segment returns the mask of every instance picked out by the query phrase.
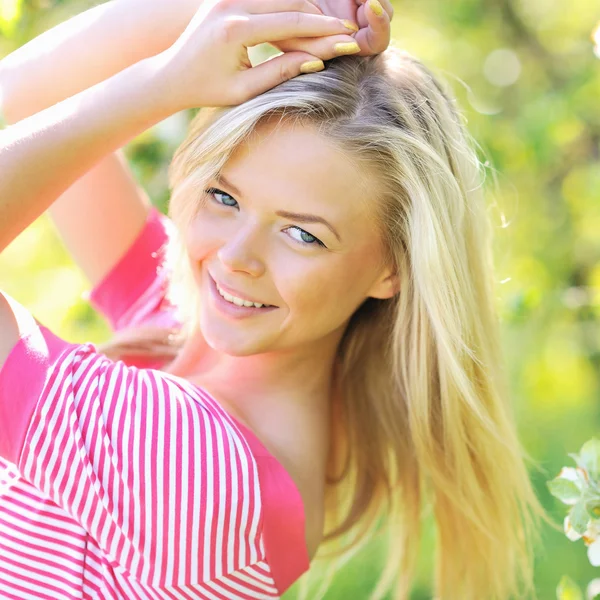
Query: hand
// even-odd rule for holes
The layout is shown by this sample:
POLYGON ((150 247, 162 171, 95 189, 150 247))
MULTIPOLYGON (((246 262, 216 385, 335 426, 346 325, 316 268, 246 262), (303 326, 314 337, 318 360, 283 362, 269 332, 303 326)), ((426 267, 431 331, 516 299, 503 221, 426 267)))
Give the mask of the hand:
MULTIPOLYGON (((153 58, 160 76, 161 90, 173 111, 196 107, 237 105, 301 73, 302 63, 318 61, 323 69, 322 57, 306 51, 290 51, 252 67, 247 48, 266 42, 271 43, 287 39, 305 38, 318 39, 324 36, 335 36, 345 42, 352 42, 351 31, 336 17, 323 15, 310 0, 205 0, 202 4, 181 36, 170 48, 153 58)), ((327 55, 334 56, 331 48, 327 55)))
MULTIPOLYGON (((391 36, 390 24, 394 11, 390 0, 379 0, 383 10, 382 15, 377 15, 367 0, 312 0, 324 15, 345 19, 357 24, 360 30, 352 35, 360 47, 360 52, 352 53, 361 56, 367 56, 383 52, 389 45, 391 36)), ((283 52, 296 51, 305 51, 323 57, 323 55, 332 45, 340 40, 334 38, 304 39, 296 38, 271 44, 283 52)))

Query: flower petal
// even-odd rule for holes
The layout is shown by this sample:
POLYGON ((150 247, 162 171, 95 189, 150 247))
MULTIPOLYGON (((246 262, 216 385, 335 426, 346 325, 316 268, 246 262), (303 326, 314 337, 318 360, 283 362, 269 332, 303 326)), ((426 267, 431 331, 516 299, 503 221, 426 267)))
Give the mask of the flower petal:
POLYGON ((590 562, 593 566, 600 566, 600 539, 595 540, 588 548, 588 558, 590 562))
POLYGON ((562 468, 557 477, 569 480, 577 483, 578 479, 577 471, 575 467, 562 467, 562 468))
POLYGON ((596 578, 591 581, 590 582, 587 587, 586 594, 587 600, 593 600, 596 596, 600 595, 600 579, 596 578))
POLYGON ((576 541, 582 537, 582 536, 575 531, 571 525, 569 515, 566 515, 564 521, 564 531, 567 538, 572 541, 576 541))

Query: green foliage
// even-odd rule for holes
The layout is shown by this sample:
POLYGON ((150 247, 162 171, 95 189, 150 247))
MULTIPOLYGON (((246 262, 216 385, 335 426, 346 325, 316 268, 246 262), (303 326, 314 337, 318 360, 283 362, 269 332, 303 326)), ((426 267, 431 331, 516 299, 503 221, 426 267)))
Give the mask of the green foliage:
POLYGON ((578 465, 586 470, 592 480, 597 480, 600 476, 600 441, 594 438, 584 444, 579 454, 578 465))
POLYGON ((549 482, 548 485, 550 492, 564 503, 572 504, 571 500, 577 500, 581 494, 579 489, 575 483, 561 478, 558 478, 549 482))
POLYGON ((590 517, 589 511, 587 509, 585 500, 581 500, 574 504, 569 513, 569 517, 573 528, 578 534, 582 535, 585 533, 590 517))
MULTIPOLYGON (((573 528, 580 533, 590 517, 599 517, 600 501, 592 487, 584 495, 581 479, 547 484, 549 474, 558 472, 566 453, 599 433, 600 417, 600 64, 590 34, 600 17, 597 1, 548 2, 541 0, 423 0, 419 2, 395 2, 394 39, 447 79, 462 106, 470 131, 481 146, 482 160, 490 160, 486 170, 489 183, 497 175, 499 188, 494 194, 490 185, 490 212, 494 225, 498 308, 501 316, 504 346, 515 409, 524 446, 542 469, 531 473, 539 496, 558 524, 562 521, 567 500, 573 528)), ((69 340, 103 342, 109 335, 108 327, 84 299, 89 286, 67 254, 45 216, 20 236, 0 257, 0 282, 3 288, 31 309, 38 319, 69 340)), ((135 175, 156 205, 164 210, 168 200, 167 168, 173 152, 183 137, 191 112, 154 128, 131 142, 125 150, 135 175)), ((99 2, 69 0, 0 0, 0 58, 60 21, 99 2)), ((595 573, 581 549, 549 527, 544 530, 543 559, 536 563, 536 585, 539 599, 554 597, 559 574, 568 572, 578 581, 589 581, 595 573)), ((360 590, 361 600, 378 574, 378 552, 361 553, 340 571, 326 600, 347 599, 350 590, 360 590)), ((431 597, 433 538, 424 540, 420 572, 412 600, 431 597)), ((577 465, 598 477, 598 441, 594 440, 577 455, 577 465)), ((558 597, 562 600, 583 598, 577 587, 566 577, 558 597)), ((294 587, 284 596, 289 600, 296 594, 294 587)))

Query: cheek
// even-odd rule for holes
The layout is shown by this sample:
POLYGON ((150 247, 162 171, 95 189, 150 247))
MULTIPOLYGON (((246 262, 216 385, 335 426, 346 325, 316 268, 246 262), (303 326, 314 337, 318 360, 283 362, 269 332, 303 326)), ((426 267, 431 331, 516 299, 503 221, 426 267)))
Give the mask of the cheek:
POLYGON ((219 244, 219 239, 218 230, 208 217, 203 216, 199 216, 195 218, 187 229, 185 242, 188 254, 193 261, 200 262, 216 248, 219 244))
POLYGON ((294 316, 295 320, 302 321, 304 327, 313 329, 318 328, 335 328, 347 320, 364 300, 363 286, 361 282, 357 281, 356 270, 352 268, 352 262, 347 260, 333 260, 330 264, 321 268, 306 269, 296 272, 296 277, 292 276, 291 270, 286 270, 286 277, 281 286, 281 293, 294 316))

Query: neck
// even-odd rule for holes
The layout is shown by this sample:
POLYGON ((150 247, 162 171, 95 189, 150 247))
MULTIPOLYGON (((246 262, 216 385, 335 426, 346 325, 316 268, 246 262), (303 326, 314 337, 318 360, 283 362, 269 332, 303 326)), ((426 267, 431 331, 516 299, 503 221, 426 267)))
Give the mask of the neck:
POLYGON ((241 357, 228 355, 210 348, 199 334, 191 337, 169 369, 174 375, 181 376, 204 388, 220 402, 224 409, 255 432, 270 450, 281 450, 295 436, 296 447, 312 447, 317 451, 325 452, 328 442, 330 401, 337 350, 343 330, 314 345, 241 357))

